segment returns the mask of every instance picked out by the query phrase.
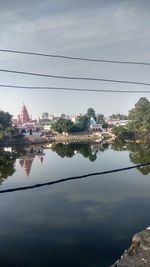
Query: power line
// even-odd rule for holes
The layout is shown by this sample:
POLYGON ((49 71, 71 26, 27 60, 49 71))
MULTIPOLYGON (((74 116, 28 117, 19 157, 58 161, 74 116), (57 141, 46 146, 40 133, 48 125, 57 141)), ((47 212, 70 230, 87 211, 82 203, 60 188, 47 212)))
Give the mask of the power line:
POLYGON ((150 86, 150 83, 143 82, 131 81, 120 80, 110 79, 99 78, 85 77, 77 77, 65 76, 57 75, 45 74, 29 72, 20 71, 4 69, 0 69, 0 72, 12 73, 15 74, 28 75, 33 76, 44 77, 58 79, 76 80, 82 80, 93 81, 104 82, 117 83, 130 84, 137 85, 150 86))
POLYGON ((82 88, 77 88, 61 87, 57 87, 41 86, 26 86, 16 85, 12 85, 0 84, 0 87, 7 88, 21 89, 38 90, 51 90, 74 91, 89 92, 106 93, 150 93, 150 90, 133 90, 135 91, 129 90, 114 90, 102 89, 98 89, 82 88))
POLYGON ((110 173, 114 173, 129 170, 136 168, 144 167, 145 166, 150 165, 150 163, 143 163, 145 164, 141 164, 127 167, 116 169, 109 170, 100 172, 91 173, 83 175, 70 177, 64 178, 58 180, 54 180, 49 182, 37 184, 32 185, 28 186, 12 188, 1 190, 0 189, 0 193, 8 193, 16 191, 21 191, 31 189, 37 188, 50 185, 56 184, 68 181, 74 180, 81 179, 93 176, 109 174, 110 173))
POLYGON ((83 61, 92 62, 107 63, 120 64, 141 65, 150 66, 150 63, 146 62, 128 61, 111 60, 103 59, 86 58, 80 57, 75 57, 62 55, 52 54, 39 53, 35 52, 24 51, 16 50, 4 49, 0 49, 0 52, 11 53, 21 54, 28 55, 38 56, 54 58, 58 58, 70 60, 74 60, 83 61))

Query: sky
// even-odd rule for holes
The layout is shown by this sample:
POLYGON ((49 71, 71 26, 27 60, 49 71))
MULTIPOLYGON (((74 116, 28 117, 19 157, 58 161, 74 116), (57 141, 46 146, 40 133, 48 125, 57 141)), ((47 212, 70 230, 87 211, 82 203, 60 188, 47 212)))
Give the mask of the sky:
MULTIPOLYGON (((150 15, 149 17, 150 4, 150 0, 59 0, 0 0, 0 49, 18 50, 51 54, 56 54, 77 57, 83 57, 99 59, 133 61, 150 62, 150 15)), ((0 109, 7 111, 16 116, 21 110, 23 103, 26 105, 30 115, 34 118, 38 117, 44 112, 51 114, 60 115, 61 113, 70 114, 85 113, 90 106, 98 113, 102 113, 107 116, 113 113, 118 113, 127 114, 140 97, 145 97, 150 98, 150 94, 142 93, 130 94, 108 93, 84 92, 73 92, 53 90, 35 90, 4 88, 0 86, 0 109)), ((150 83, 150 66, 138 65, 127 65, 77 61, 54 58, 38 57, 26 55, 6 53, 0 52, 0 69, 34 72, 54 75, 86 77, 135 81, 150 83)), ((5 73, 0 71, 0 84, 18 85, 25 86, 37 86, 66 87, 117 90, 150 90, 150 88, 142 85, 120 84, 106 82, 56 79, 41 77, 28 76, 10 73, 5 73)))

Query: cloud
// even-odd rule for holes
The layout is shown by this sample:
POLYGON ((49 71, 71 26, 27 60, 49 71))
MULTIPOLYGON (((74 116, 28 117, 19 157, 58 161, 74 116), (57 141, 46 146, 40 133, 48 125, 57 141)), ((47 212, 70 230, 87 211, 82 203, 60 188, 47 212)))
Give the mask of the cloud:
POLYGON ((130 7, 123 5, 114 5, 102 6, 97 4, 97 8, 86 5, 84 9, 79 6, 79 9, 71 10, 69 9, 63 13, 55 10, 58 6, 58 2, 54 5, 53 1, 49 1, 49 6, 47 1, 45 1, 41 4, 38 0, 36 6, 34 1, 31 2, 30 9, 27 1, 26 6, 24 3, 22 7, 18 8, 14 1, 14 7, 7 10, 1 11, 1 33, 3 37, 2 39, 5 45, 8 39, 7 47, 13 46, 31 49, 39 48, 54 51, 65 51, 85 49, 95 47, 99 48, 106 45, 117 44, 121 42, 133 41, 142 38, 150 36, 149 31, 146 31, 148 24, 149 17, 144 13, 137 7, 130 7), (139 17, 139 12, 141 13, 141 17, 139 17), (53 8, 51 9, 51 4, 53 8))
MULTIPOLYGON (((0 12, 0 31, 1 43, 0 47, 6 49, 16 49, 55 54, 62 54, 75 56, 124 60, 135 60, 148 61, 150 57, 149 44, 150 46, 150 35, 149 26, 150 20, 148 11, 149 1, 136 1, 120 1, 116 0, 112 1, 94 1, 85 0, 79 1, 68 0, 56 1, 49 0, 39 1, 17 1, 13 1, 2 1, 0 12)), ((0 68, 9 68, 28 71, 57 74, 58 75, 91 76, 105 78, 119 79, 144 80, 148 81, 148 71, 144 68, 128 68, 122 66, 103 64, 86 64, 82 62, 55 60, 50 59, 8 54, 1 53, 0 68)), ((97 88, 106 88, 108 84, 75 82, 41 79, 1 74, 0 75, 2 83, 13 83, 14 79, 18 83, 32 85, 36 86, 37 82, 42 85, 90 87, 97 88)), ((62 111, 67 108, 69 113, 71 108, 72 112, 81 112, 76 110, 72 103, 72 94, 68 100, 68 106, 62 101, 67 98, 65 95, 59 99, 59 95, 55 93, 57 99, 56 103, 51 103, 53 113, 54 106, 62 111)), ((99 100, 93 95, 92 97, 96 111, 101 106, 103 114, 103 108, 107 108, 107 113, 110 112, 104 103, 105 101, 109 102, 108 97, 103 95, 99 100)), ((121 103, 121 98, 115 96, 109 108, 118 107, 118 112, 125 112, 120 110, 124 105, 125 110, 128 110, 129 103, 128 96, 123 105, 118 106, 118 102, 121 103)), ((84 102, 85 96, 80 94, 81 105, 83 110, 90 106, 91 96, 87 97, 84 102)), ((44 103, 40 105, 41 110, 49 106, 49 102, 46 106, 47 97, 43 99, 44 103)), ((120 87, 112 84, 108 89, 120 89, 120 87)), ((29 106, 34 99, 29 97, 29 106)), ((77 94, 74 99, 80 100, 77 94)), ((20 94, 20 98, 27 98, 20 94)), ((39 99, 38 106, 42 100, 39 99)), ((115 109, 112 113, 116 112, 115 109)))

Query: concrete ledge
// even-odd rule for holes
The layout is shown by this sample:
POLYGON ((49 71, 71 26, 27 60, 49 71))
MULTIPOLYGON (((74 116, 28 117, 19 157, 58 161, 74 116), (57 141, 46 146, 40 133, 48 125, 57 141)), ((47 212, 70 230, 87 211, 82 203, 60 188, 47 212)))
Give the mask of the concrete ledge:
POLYGON ((143 231, 138 233, 133 236, 131 245, 123 254, 120 259, 111 266, 112 267, 150 267, 150 227, 149 227, 143 231))

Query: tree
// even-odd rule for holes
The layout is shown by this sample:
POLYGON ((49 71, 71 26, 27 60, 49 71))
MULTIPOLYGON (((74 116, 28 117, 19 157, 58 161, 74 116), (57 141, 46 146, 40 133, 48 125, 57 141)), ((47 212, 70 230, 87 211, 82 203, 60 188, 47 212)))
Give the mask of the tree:
POLYGON ((0 111, 0 124, 1 128, 4 128, 12 126, 11 125, 11 123, 12 115, 11 115, 7 112, 0 111))
POLYGON ((138 102, 137 102, 132 110, 130 110, 129 115, 129 119, 130 121, 128 125, 128 129, 139 132, 146 131, 150 131, 150 104, 149 100, 144 97, 143 97, 141 98, 140 98, 138 102))
POLYGON ((104 124, 105 123, 105 119, 103 114, 97 114, 97 119, 96 120, 98 124, 104 124))
POLYGON ((67 132, 70 133, 82 131, 86 130, 88 125, 89 121, 88 117, 85 114, 84 116, 80 116, 77 123, 75 125, 71 120, 67 119, 62 119, 62 118, 57 121, 57 122, 52 125, 52 130, 53 130, 59 133, 67 132))
POLYGON ((8 112, 0 111, 0 141, 2 141, 3 143, 4 139, 8 139, 12 138, 14 131, 11 125, 12 114, 11 116, 8 112))
POLYGON ((52 130, 53 130, 59 133, 66 132, 72 132, 72 127, 73 129, 74 124, 71 120, 65 119, 60 118, 57 122, 52 125, 52 130))
POLYGON ((114 126, 112 130, 112 133, 116 135, 115 136, 120 138, 120 139, 124 138, 124 136, 127 131, 127 129, 122 126, 114 126))
POLYGON ((80 127, 81 131, 83 131, 87 129, 88 127, 89 121, 90 121, 87 115, 82 115, 84 116, 80 116, 78 119, 77 125, 80 127))
POLYGON ((93 108, 88 108, 87 112, 87 116, 90 120, 92 117, 96 120, 96 116, 95 111, 93 108))
POLYGON ((134 134, 133 132, 128 130, 126 127, 122 126, 114 126, 112 130, 112 132, 117 138, 118 139, 123 140, 128 139, 132 139, 134 138, 134 134))

